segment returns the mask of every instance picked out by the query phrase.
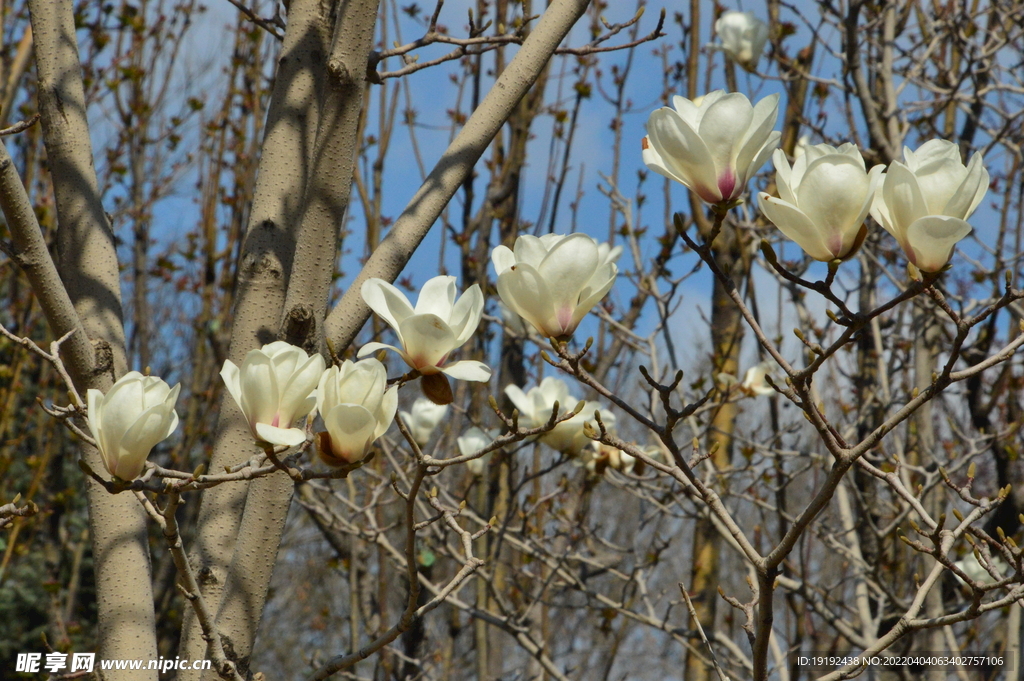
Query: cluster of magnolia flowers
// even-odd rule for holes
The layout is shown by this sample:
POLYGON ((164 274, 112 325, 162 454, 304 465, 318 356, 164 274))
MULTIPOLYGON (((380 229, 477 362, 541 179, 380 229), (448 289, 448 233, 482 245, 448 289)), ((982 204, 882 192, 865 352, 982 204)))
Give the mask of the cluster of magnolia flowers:
MULTIPOLYGON (((714 91, 695 101, 679 97, 649 117, 642 159, 653 170, 688 187, 704 201, 722 210, 739 201, 751 176, 773 155, 779 197, 760 193, 759 206, 766 217, 817 261, 849 259, 867 236, 864 220, 869 213, 897 240, 912 265, 925 272, 937 272, 949 261, 954 245, 972 230, 966 221, 988 190, 988 174, 976 153, 965 167, 956 144, 934 139, 914 151, 905 148, 903 161, 868 169, 855 145, 807 145, 792 165, 777 145, 778 94, 752 104, 743 94, 714 91)), ((334 466, 360 461, 395 418, 398 404, 397 386, 389 386, 385 366, 376 358, 326 367, 323 357, 280 341, 249 352, 240 367, 226 360, 220 375, 245 418, 255 440, 265 446, 295 447, 307 441, 306 428, 294 423, 319 412, 326 430, 315 435, 321 459, 334 466)), ((498 295, 510 314, 549 338, 566 340, 614 284, 621 249, 576 232, 569 235, 519 236, 512 249, 502 245, 492 251, 498 295)), ((359 349, 359 359, 381 350, 395 351, 412 369, 407 379, 419 377, 425 395, 438 406, 453 400, 449 379, 488 382, 491 368, 476 360, 451 361, 451 354, 468 341, 480 323, 485 297, 476 283, 458 297, 454 277, 440 276, 425 282, 414 307, 398 288, 380 279, 368 279, 360 290, 367 305, 393 329, 398 345, 371 342, 359 349)), ((180 389, 157 378, 130 371, 106 393, 88 390, 88 422, 109 473, 125 481, 140 476, 151 448, 171 434, 179 422, 174 407, 180 389)), ((558 418, 567 416, 569 405, 578 404, 563 381, 549 377, 527 392, 511 384, 505 391, 529 429, 546 425, 558 402, 558 418)), ((590 443, 584 424, 597 412, 606 428, 614 426, 614 416, 597 404, 585 403, 537 439, 562 452, 577 456, 590 443)), ((724 16, 718 29, 725 49, 735 60, 755 62, 763 45, 763 30, 745 16, 724 16), (747 40, 750 54, 735 53, 747 40)), ((431 433, 416 421, 435 417, 416 405, 407 419, 415 442, 426 441, 431 433)), ((749 394, 767 394, 766 368, 759 365, 741 386, 749 394)), ((458 442, 461 453, 490 435, 480 430, 467 432, 458 442)), ((470 467, 479 473, 483 460, 470 467)))
MULTIPOLYGON (((326 367, 323 357, 279 340, 247 353, 240 367, 227 359, 220 373, 228 391, 238 405, 256 442, 266 446, 297 446, 307 441, 305 427, 295 427, 295 422, 318 411, 327 430, 318 434, 318 451, 323 461, 335 466, 362 460, 373 442, 387 430, 395 416, 398 404, 397 388, 387 386, 387 371, 381 362, 373 358, 355 362, 346 359, 340 366, 326 367)), ((174 408, 180 386, 169 387, 162 379, 131 372, 120 378, 106 394, 92 388, 88 392, 88 423, 107 470, 122 481, 138 478, 153 447, 172 433, 179 422, 174 408)))
POLYGON ((988 190, 989 176, 978 152, 964 166, 957 144, 941 139, 930 140, 914 151, 905 147, 903 160, 867 169, 858 147, 847 142, 837 148, 827 144, 807 145, 791 165, 784 152, 776 148, 781 134, 773 130, 778 116, 778 95, 771 95, 752 105, 743 94, 714 91, 695 101, 675 96, 672 108, 664 107, 651 114, 643 144, 643 160, 649 168, 687 187, 707 203, 727 208, 741 197, 751 176, 772 156, 776 170, 777 198, 761 191, 757 202, 763 214, 812 258, 821 261, 845 260, 853 256, 868 234, 865 219, 869 213, 898 242, 909 262, 922 272, 938 272, 949 262, 955 244, 972 231, 967 221, 988 190))
MULTIPOLYGON (((317 450, 323 462, 338 466, 361 461, 394 420, 398 405, 397 385, 389 386, 386 368, 376 357, 327 367, 324 358, 279 340, 247 353, 240 367, 226 359, 220 375, 243 415, 256 442, 264 446, 299 446, 307 440, 305 424, 297 428, 296 422, 319 414, 326 430, 316 434, 317 450)), ((359 359, 382 350, 395 351, 412 370, 408 378, 419 377, 430 402, 418 401, 404 418, 416 443, 424 444, 453 396, 447 379, 488 382, 491 368, 476 360, 451 361, 451 355, 476 332, 484 307, 484 296, 476 283, 458 297, 454 277, 440 276, 425 282, 414 307, 398 288, 380 279, 368 279, 360 290, 367 305, 393 329, 398 345, 370 342, 358 350, 359 359)), ((611 289, 617 274, 616 260, 622 251, 580 233, 567 235, 519 236, 512 249, 499 245, 492 253, 499 295, 505 307, 546 337, 569 338, 585 316, 611 289)), ((175 430, 178 420, 174 407, 180 388, 157 378, 130 371, 105 394, 95 389, 88 390, 88 423, 108 471, 123 481, 140 476, 151 449, 175 430)), ((549 421, 555 400, 561 405, 576 404, 563 381, 549 379, 527 393, 511 385, 507 391, 530 427, 540 427, 549 421)), ((582 411, 539 438, 560 451, 577 452, 586 444, 582 411)), ((460 451, 478 442, 487 433, 470 431, 459 440, 460 451)), ((482 461, 469 467, 476 472, 482 470, 482 461)))

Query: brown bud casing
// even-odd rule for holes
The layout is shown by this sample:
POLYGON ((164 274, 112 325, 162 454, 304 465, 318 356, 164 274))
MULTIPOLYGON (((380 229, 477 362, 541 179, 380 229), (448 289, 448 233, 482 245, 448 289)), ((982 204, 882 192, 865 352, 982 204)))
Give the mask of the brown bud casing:
POLYGON ((421 389, 424 395, 435 404, 440 405, 447 405, 453 402, 454 396, 451 387, 447 378, 444 374, 437 373, 435 374, 424 375, 421 379, 421 389))
POLYGON ((339 467, 353 463, 342 457, 335 455, 332 445, 330 434, 325 431, 314 434, 314 438, 318 455, 323 462, 332 467, 339 467))

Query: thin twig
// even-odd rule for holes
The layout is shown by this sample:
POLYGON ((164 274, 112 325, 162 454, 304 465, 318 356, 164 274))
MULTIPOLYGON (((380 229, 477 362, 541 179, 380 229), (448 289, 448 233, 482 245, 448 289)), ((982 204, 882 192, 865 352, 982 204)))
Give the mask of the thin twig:
POLYGON ((251 9, 245 5, 239 0, 227 0, 233 5, 244 15, 254 23, 268 32, 276 39, 280 41, 283 40, 283 35, 279 29, 284 29, 284 23, 278 15, 269 20, 259 16, 251 9))
POLYGON ((689 613, 702 641, 706 646, 712 662, 718 676, 721 681, 731 681, 720 665, 709 641, 707 638, 695 609, 684 585, 681 581, 678 585, 686 605, 689 613))

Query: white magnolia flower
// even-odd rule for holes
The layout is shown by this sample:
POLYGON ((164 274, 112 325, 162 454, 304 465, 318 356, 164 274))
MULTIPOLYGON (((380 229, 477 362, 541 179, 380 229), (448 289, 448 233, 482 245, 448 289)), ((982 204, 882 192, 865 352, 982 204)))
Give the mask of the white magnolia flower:
POLYGON ((741 387, 746 392, 753 395, 761 396, 774 394, 775 390, 769 385, 765 377, 770 374, 776 363, 766 361, 749 368, 745 374, 741 387))
POLYGON ((549 234, 539 237, 524 235, 518 237, 512 250, 501 244, 492 251, 492 260, 497 276, 497 289, 502 301, 514 312, 534 326, 539 333, 547 337, 563 338, 572 335, 584 316, 610 291, 618 272, 615 263, 621 253, 621 247, 598 242, 586 234, 576 233, 568 235, 549 234))
MULTIPOLYGON (((496 430, 484 430, 474 426, 467 430, 461 437, 457 438, 457 445, 461 456, 465 456, 479 451, 492 443, 498 434, 496 430)), ((469 461, 465 463, 473 475, 481 475, 494 452, 489 452, 485 455, 469 461)))
POLYGON ((750 72, 754 70, 762 54, 769 35, 768 26, 751 12, 728 11, 722 14, 715 24, 715 31, 721 41, 720 48, 734 61, 750 72))
POLYGON ((132 480, 140 475, 151 449, 171 434, 177 426, 178 418, 174 406, 180 390, 180 383, 171 388, 161 379, 132 371, 120 378, 105 395, 97 389, 87 390, 88 423, 108 472, 124 480, 132 480))
POLYGON ((362 460, 366 455, 372 443, 388 429, 394 419, 398 404, 397 386, 387 389, 387 374, 384 365, 376 359, 370 358, 355 363, 346 359, 340 367, 332 366, 323 373, 316 391, 317 408, 327 429, 326 433, 319 434, 319 452, 322 459, 329 464, 337 466, 362 460))
MULTIPOLYGON (((558 416, 563 416, 577 406, 578 400, 570 395, 568 387, 564 381, 551 377, 545 377, 539 387, 535 387, 524 393, 518 386, 510 385, 505 388, 505 393, 520 412, 520 424, 528 429, 545 425, 550 420, 555 401, 559 404, 558 416)), ((584 424, 588 422, 595 428, 594 413, 599 410, 602 421, 607 428, 613 428, 615 421, 614 415, 595 402, 587 402, 582 410, 571 418, 558 424, 550 431, 539 436, 539 440, 556 450, 571 454, 579 454, 591 441, 584 432, 584 424)))
POLYGON ((417 398, 411 408, 411 412, 401 411, 400 415, 418 445, 423 446, 427 444, 435 428, 444 418, 448 410, 447 405, 438 405, 428 399, 422 398, 417 398))
POLYGON ((868 233, 864 222, 870 209, 883 168, 880 164, 866 172, 863 158, 855 145, 847 143, 837 148, 823 143, 806 147, 804 155, 797 158, 791 167, 783 150, 776 150, 773 155, 779 197, 775 198, 762 191, 758 197, 760 210, 788 237, 799 244, 808 255, 821 262, 848 258, 854 254, 868 233))
POLYGON ((393 328, 398 338, 399 347, 377 342, 368 343, 359 350, 359 358, 383 349, 395 350, 409 366, 426 376, 442 373, 459 380, 487 382, 490 378, 491 370, 481 362, 470 359, 448 363, 449 355, 469 339, 478 326, 484 306, 483 296, 478 285, 474 284, 456 301, 455 276, 438 276, 427 281, 421 290, 414 309, 403 293, 390 283, 378 278, 368 279, 360 289, 367 305, 393 328))
POLYGON ((709 204, 733 201, 743 194, 749 179, 765 162, 777 145, 781 133, 772 129, 777 122, 779 94, 774 94, 761 99, 754 107, 742 93, 729 93, 719 90, 706 94, 698 104, 680 96, 673 97, 674 108, 662 107, 651 114, 647 124, 648 136, 643 139, 643 161, 650 169, 684 185, 709 204))
POLYGON ((629 473, 633 471, 637 459, 623 450, 592 440, 585 454, 586 458, 584 465, 590 473, 601 474, 608 468, 612 468, 618 471, 629 473))
POLYGON ((989 175, 983 164, 980 153, 975 153, 966 167, 962 163, 958 146, 952 142, 935 138, 913 151, 904 147, 904 162, 894 161, 887 170, 871 209, 871 214, 899 243, 909 261, 921 271, 937 272, 949 261, 955 244, 971 232, 971 227, 966 221, 983 199, 989 187, 989 175))
POLYGON ((256 440, 274 445, 297 446, 306 440, 304 428, 291 427, 294 421, 309 414, 316 405, 315 389, 325 369, 325 360, 318 354, 309 357, 302 349, 283 341, 277 341, 247 353, 240 368, 226 359, 220 374, 229 392, 243 413, 256 440))
MULTIPOLYGON (((972 580, 977 583, 984 584, 992 583, 995 581, 992 575, 981 563, 972 551, 963 559, 953 563, 972 580)), ((1005 575, 1008 566, 1004 560, 998 556, 991 556, 988 561, 997 575, 1005 575)), ((961 584, 966 584, 959 576, 954 574, 961 584)))

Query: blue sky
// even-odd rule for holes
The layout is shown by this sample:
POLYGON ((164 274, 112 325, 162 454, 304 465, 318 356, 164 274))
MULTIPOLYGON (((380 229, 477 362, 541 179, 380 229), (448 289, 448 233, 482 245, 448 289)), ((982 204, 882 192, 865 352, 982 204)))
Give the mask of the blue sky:
MULTIPOLYGON (((599 239, 608 238, 609 200, 599 192, 600 174, 610 172, 613 135, 609 125, 614 111, 597 93, 582 104, 556 231, 569 231, 571 202, 580 186, 577 228, 599 239)), ((638 148, 648 114, 661 103, 662 67, 653 50, 671 44, 670 61, 685 59, 679 50, 680 27, 672 21, 672 13, 682 8, 678 4, 651 2, 642 20, 641 35, 653 28, 662 5, 669 10, 665 39, 638 47, 626 92, 633 109, 625 115, 619 189, 628 198, 634 198, 638 172, 645 171, 638 148)), ((191 31, 178 79, 179 85, 215 103, 221 67, 230 56, 229 33, 235 10, 226 2, 214 0, 205 16, 191 31)), ((407 80, 417 114, 417 139, 427 170, 442 153, 451 136, 448 109, 453 108, 458 86, 448 77, 458 70, 458 61, 418 72, 407 80)), ((682 364, 702 361, 707 333, 702 320, 709 312, 710 278, 706 271, 687 279, 680 289, 681 302, 671 326, 682 364)), ((395 130, 385 169, 383 214, 395 219, 419 185, 420 174, 412 156, 408 129, 399 123, 395 130)), ((184 173, 174 192, 159 204, 154 253, 173 243, 197 221, 199 211, 194 190, 195 172, 184 173)), ((536 121, 521 192, 522 220, 536 221, 544 192, 554 118, 546 114, 536 121)), ((654 237, 663 231, 662 177, 650 173, 643 190, 647 200, 639 214, 639 225, 654 237)), ((436 224, 405 272, 417 286, 437 272, 437 255, 442 234, 436 224)), ((358 200, 353 194, 349 217, 350 236, 345 243, 342 286, 355 275, 363 248, 360 234, 363 221, 358 200)), ((770 78, 738 72, 739 89, 754 100, 782 89, 773 67, 763 58, 760 64, 770 78)), ((560 107, 570 109, 574 95, 571 58, 564 67, 556 62, 548 89, 549 102, 561 93, 560 107)), ((439 19, 455 35, 465 35, 468 0, 448 0, 439 19)), ((763 314, 776 309, 777 288, 769 275, 758 272, 755 280, 763 314)), ((834 96, 824 108, 826 128, 842 140, 841 102, 834 96)), ((820 78, 838 78, 839 63, 820 49, 813 71, 820 78)), ((605 12, 610 23, 631 18, 636 6, 630 2, 615 2, 605 12)), ((983 206, 972 221, 983 239, 993 232, 993 213, 983 206)), ((711 88, 724 87, 721 53, 707 52, 704 58, 714 59, 711 88)), ((626 53, 602 54, 600 66, 606 85, 613 64, 624 64, 626 53)), ((617 303, 625 304, 634 291, 622 276, 611 295, 617 303)), ((795 20, 796 33, 788 43, 793 51, 806 43, 810 27, 795 20)), ((674 209, 688 210, 686 189, 674 184, 670 189, 674 209)), ((577 46, 588 41, 588 20, 583 19, 572 32, 569 43, 577 46)), ((98 110, 93 115, 96 150, 102 148, 104 113, 98 110)), ((692 256, 674 261, 672 271, 678 277, 693 266, 692 256)), ((406 20, 402 27, 402 40, 409 40, 423 31, 406 20)), ((747 1, 728 8, 754 11, 764 17, 764 6, 747 1)), ((835 47, 839 36, 828 26, 818 36, 835 47)), ((446 264, 451 272, 458 272, 455 249, 448 248, 446 264)), ((448 49, 443 45, 422 50, 421 61, 448 49)), ((704 16, 702 45, 710 42, 710 20, 704 16)), ((643 245, 646 258, 658 247, 650 238, 643 245)), ((628 254, 619 261, 623 273, 633 268, 628 254)), ((856 276, 856 264, 845 264, 842 276, 856 276)), ((649 333, 654 317, 648 316, 640 333, 649 333)), ((452 202, 452 210, 460 211, 462 192, 452 202)), ((797 255, 796 245, 782 246, 790 257, 797 255)), ((482 167, 477 200, 487 177, 482 167)), ((824 274, 823 266, 813 266, 809 274, 824 274)), ((779 320, 780 328, 791 328, 793 320, 779 320)), ((396 68, 397 58, 380 68, 396 68)), ((811 10, 808 21, 817 22, 817 14, 811 10)), ((465 95, 460 109, 468 114, 465 95)), ((622 35, 612 39, 613 43, 628 39, 622 35)), ((372 134, 376 111, 370 116, 372 134)), ((711 3, 703 5, 710 15, 711 3)), ((747 206, 753 216, 757 209, 747 206)))

